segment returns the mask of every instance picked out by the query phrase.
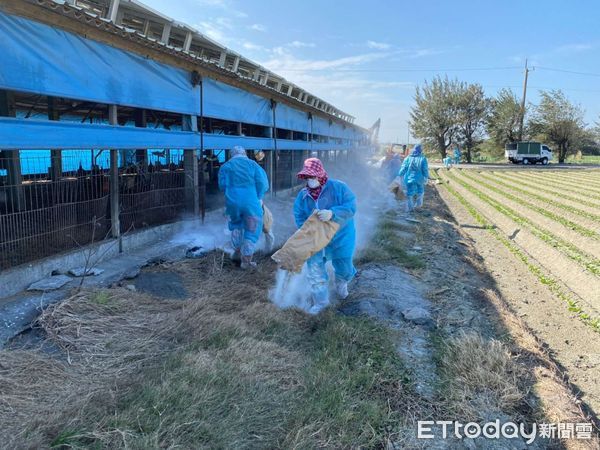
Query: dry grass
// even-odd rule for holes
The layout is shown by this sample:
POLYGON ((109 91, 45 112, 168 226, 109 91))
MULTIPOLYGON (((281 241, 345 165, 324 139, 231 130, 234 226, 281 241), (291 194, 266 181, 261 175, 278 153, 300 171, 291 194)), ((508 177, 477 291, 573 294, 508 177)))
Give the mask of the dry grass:
POLYGON ((449 338, 441 344, 439 355, 439 369, 443 395, 446 399, 447 407, 459 417, 475 420, 487 419, 480 414, 501 413, 518 414, 522 402, 526 395, 521 388, 520 380, 524 373, 525 368, 517 363, 516 359, 501 341, 487 339, 476 333, 462 333, 457 336, 449 338))
POLYGON ((340 317, 331 312, 315 318, 296 311, 281 311, 267 301, 267 289, 272 286, 274 268, 266 259, 255 273, 231 270, 230 263, 215 252, 205 258, 153 269, 175 271, 183 275, 192 298, 183 302, 159 300, 121 289, 82 293, 48 309, 38 322, 52 344, 61 350, 54 356, 38 350, 0 351, 0 440, 8 448, 68 447, 149 448, 258 448, 372 447, 383 445, 393 435, 413 401, 409 381, 387 330, 367 320, 340 317))
POLYGON ((43 312, 37 324, 46 334, 52 346, 61 350, 60 355, 51 355, 39 350, 1 351, 0 362, 0 415, 3 425, 0 435, 4 446, 12 447, 23 446, 24 441, 32 448, 43 445, 48 435, 59 434, 60 430, 81 419, 79 413, 92 405, 111 403, 117 391, 125 392, 129 389, 128 380, 150 365, 155 364, 174 347, 177 339, 177 325, 181 307, 175 308, 171 305, 161 305, 150 299, 124 291, 111 292, 87 292, 78 294, 43 312))

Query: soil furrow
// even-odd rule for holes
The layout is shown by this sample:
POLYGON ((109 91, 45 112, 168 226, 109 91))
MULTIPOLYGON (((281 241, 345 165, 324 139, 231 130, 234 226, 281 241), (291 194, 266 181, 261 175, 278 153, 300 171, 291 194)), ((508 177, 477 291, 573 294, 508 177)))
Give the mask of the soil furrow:
MULTIPOLYGON (((577 263, 581 265, 596 276, 600 276, 600 259, 595 256, 600 250, 600 244, 589 238, 566 227, 551 217, 550 218, 519 202, 505 197, 501 191, 491 189, 483 185, 483 180, 469 177, 463 172, 453 172, 457 179, 468 183, 473 188, 498 204, 504 209, 510 212, 509 216, 518 223, 529 228, 537 235, 543 238, 549 244, 559 249, 567 256, 577 263), (591 248, 595 253, 587 251, 591 248)), ((538 210, 544 211, 542 207, 538 210)), ((495 187, 490 184, 486 183, 490 186, 495 187)))
MULTIPOLYGON (((548 226, 553 226, 553 232, 560 236, 566 233, 565 237, 570 241, 579 241, 579 237, 584 236, 590 239, 589 243, 595 250, 589 252, 597 257, 600 257, 600 234, 596 233, 597 227, 597 222, 587 219, 570 212, 551 206, 546 202, 532 197, 530 189, 517 191, 515 186, 511 183, 504 182, 484 173, 477 174, 483 183, 503 192, 507 192, 503 195, 514 203, 512 204, 519 204, 535 212, 535 216, 539 218, 544 218, 543 223, 548 223, 548 226), (518 199, 519 201, 512 200, 509 195, 518 199), (556 228, 556 224, 561 225, 556 228)), ((579 248, 589 251, 589 247, 584 243, 585 246, 579 248)), ((467 178, 474 179, 472 176, 467 178)))
POLYGON ((511 182, 524 189, 528 190, 533 189, 535 193, 542 192, 553 196, 560 197, 565 203, 577 208, 583 209, 593 213, 600 213, 600 199, 596 199, 590 198, 581 194, 576 196, 558 188, 551 181, 545 180, 532 179, 528 174, 510 173, 500 171, 489 172, 504 181, 511 182), (587 210, 584 206, 588 207, 587 210))
MULTIPOLYGON (((533 274, 526 269, 523 263, 513 256, 507 248, 499 244, 498 240, 491 236, 490 232, 479 225, 453 195, 447 192, 444 185, 438 190, 465 234, 473 240, 473 244, 483 259, 483 264, 495 278, 499 292, 517 316, 521 318, 537 337, 547 344, 552 356, 567 370, 571 382, 582 391, 582 399, 598 411, 600 407, 600 379, 596 375, 600 361, 594 358, 600 354, 600 341, 594 331, 579 321, 573 320, 550 290, 539 282, 533 274)), ((453 187, 457 188, 456 183, 452 183, 453 187)))
MULTIPOLYGON (((492 223, 535 260, 560 280, 574 292, 595 317, 600 313, 600 278, 574 264, 572 260, 556 248, 549 245, 529 230, 497 210, 491 205, 474 194, 457 181, 450 179, 451 185, 492 223)), ((448 180, 447 175, 443 173, 442 178, 448 180)))

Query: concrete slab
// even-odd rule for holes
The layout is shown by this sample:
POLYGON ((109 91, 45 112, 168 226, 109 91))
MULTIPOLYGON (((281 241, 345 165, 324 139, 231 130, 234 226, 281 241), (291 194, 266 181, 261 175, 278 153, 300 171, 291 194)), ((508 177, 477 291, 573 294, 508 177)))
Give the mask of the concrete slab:
POLYGON ((142 272, 135 280, 133 284, 137 290, 159 298, 167 299, 182 300, 190 296, 184 285, 182 277, 179 274, 171 272, 142 272))
POLYGON ((70 277, 65 275, 57 275, 48 277, 31 284, 27 289, 29 291, 42 291, 44 292, 57 290, 74 280, 70 277))
POLYGON ((96 276, 101 274, 104 270, 97 268, 89 268, 82 267, 78 268, 70 269, 68 273, 73 276, 75 277, 92 276, 96 276))
POLYGON ((67 292, 63 289, 58 291, 39 293, 24 293, 10 301, 0 305, 0 350, 12 338, 30 327, 31 323, 36 319, 43 309, 67 297, 67 292))

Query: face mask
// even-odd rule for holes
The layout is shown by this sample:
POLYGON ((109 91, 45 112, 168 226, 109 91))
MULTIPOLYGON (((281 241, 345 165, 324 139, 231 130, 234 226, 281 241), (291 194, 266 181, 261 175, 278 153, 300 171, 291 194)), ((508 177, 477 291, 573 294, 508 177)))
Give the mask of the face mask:
POLYGON ((307 186, 312 189, 318 188, 320 185, 319 181, 316 179, 315 179, 312 178, 307 180, 307 186))

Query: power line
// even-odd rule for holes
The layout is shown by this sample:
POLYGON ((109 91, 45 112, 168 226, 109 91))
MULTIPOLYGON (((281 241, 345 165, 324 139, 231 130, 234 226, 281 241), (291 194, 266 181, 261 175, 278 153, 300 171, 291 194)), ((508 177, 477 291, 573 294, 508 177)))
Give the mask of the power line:
POLYGON ((398 68, 380 69, 345 69, 332 67, 328 68, 281 68, 277 69, 277 72, 290 72, 299 71, 303 72, 318 71, 352 72, 456 72, 479 71, 511 70, 522 69, 523 68, 516 66, 507 66, 505 67, 494 67, 472 68, 461 68, 439 69, 404 69, 398 68))
POLYGON ((535 69, 540 69, 550 71, 565 73, 580 75, 585 76, 589 76, 600 77, 600 73, 581 72, 572 70, 562 69, 552 68, 540 66, 535 66, 535 69))

